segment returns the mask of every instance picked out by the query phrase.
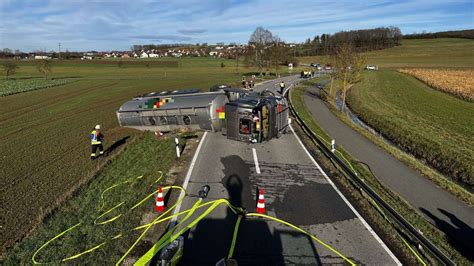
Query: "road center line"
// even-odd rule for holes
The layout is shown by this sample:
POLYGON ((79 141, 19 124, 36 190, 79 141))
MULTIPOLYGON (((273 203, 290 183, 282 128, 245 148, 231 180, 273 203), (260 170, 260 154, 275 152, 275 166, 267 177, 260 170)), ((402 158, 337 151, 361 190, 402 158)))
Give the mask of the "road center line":
POLYGON ((258 174, 262 173, 260 171, 258 160, 258 159, 257 155, 256 150, 255 148, 252 148, 253 155, 256 171, 256 173, 258 174))

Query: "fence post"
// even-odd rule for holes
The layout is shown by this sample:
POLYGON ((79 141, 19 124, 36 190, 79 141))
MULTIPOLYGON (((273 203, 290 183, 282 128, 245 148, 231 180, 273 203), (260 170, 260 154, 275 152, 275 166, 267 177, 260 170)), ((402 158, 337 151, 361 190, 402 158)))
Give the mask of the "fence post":
POLYGON ((179 139, 176 137, 175 137, 176 151, 177 158, 180 158, 180 152, 179 143, 179 139))

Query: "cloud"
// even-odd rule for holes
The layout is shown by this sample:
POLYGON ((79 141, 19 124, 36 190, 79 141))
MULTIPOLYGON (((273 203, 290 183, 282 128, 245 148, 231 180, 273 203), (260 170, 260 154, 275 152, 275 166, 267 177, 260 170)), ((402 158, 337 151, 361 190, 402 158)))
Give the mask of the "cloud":
POLYGON ((132 45, 142 42, 197 42, 202 43, 231 42, 246 43, 250 35, 257 26, 263 26, 287 42, 300 42, 317 34, 332 33, 343 30, 395 25, 405 33, 425 30, 432 31, 473 28, 472 17, 473 8, 471 0, 377 0, 355 1, 343 0, 339 1, 325 0, 275 0, 270 4, 268 0, 175 0, 135 0, 132 6, 127 1, 113 0, 70 1, 58 0, 0 0, 0 48, 8 47, 14 49, 30 50, 41 49, 56 49, 59 41, 70 50, 104 50, 127 49, 132 45))
POLYGON ((177 35, 159 35, 154 38, 153 41, 162 42, 170 41, 173 42, 187 42, 192 40, 192 38, 187 36, 177 35))
POLYGON ((154 35, 132 35, 128 37, 131 37, 129 38, 136 39, 145 39, 147 40, 154 39, 158 36, 154 35))
POLYGON ((152 41, 162 42, 166 41, 179 42, 189 41, 193 39, 192 38, 188 36, 178 35, 171 35, 173 34, 167 35, 153 35, 146 34, 142 35, 133 35, 129 36, 130 39, 134 39, 152 41))
POLYGON ((182 29, 178 30, 179 33, 186 34, 201 34, 207 32, 207 30, 205 29, 182 29))

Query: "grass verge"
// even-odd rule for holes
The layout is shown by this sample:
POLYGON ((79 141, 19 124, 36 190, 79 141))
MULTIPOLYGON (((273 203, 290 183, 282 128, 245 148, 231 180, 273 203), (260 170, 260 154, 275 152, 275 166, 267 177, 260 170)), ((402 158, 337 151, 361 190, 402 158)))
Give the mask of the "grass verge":
POLYGON ((458 182, 466 184, 470 186, 474 185, 474 165, 472 164, 474 140, 471 135, 474 130, 474 103, 462 100, 442 92, 434 90, 412 77, 392 71, 377 71, 365 74, 363 81, 355 86, 349 91, 347 101, 349 106, 360 118, 402 149, 458 182))
MULTIPOLYGON (((448 241, 447 236, 427 221, 420 215, 405 201, 395 193, 388 189, 373 176, 365 166, 361 165, 345 150, 339 148, 338 150, 344 158, 354 169, 364 181, 374 189, 381 197, 414 226, 423 232, 433 243, 439 247, 455 261, 460 264, 467 264, 468 262, 448 241)), ((342 187, 342 189, 351 201, 358 209, 374 228, 377 232, 387 243, 392 251, 406 260, 405 263, 410 264, 417 263, 417 261, 398 235, 394 228, 390 224, 362 193, 354 188, 344 176, 319 152, 317 155, 329 170, 337 184, 342 187)), ((312 86, 313 82, 307 82, 296 88, 291 91, 292 103, 299 115, 310 128, 326 142, 329 143, 331 139, 314 121, 306 108, 302 97, 306 88, 312 86)), ((430 258, 426 258, 428 262, 435 263, 430 258)))
MULTIPOLYGON (((372 65, 377 65, 383 68, 409 68, 414 67, 447 68, 470 68, 474 67, 474 53, 471 52, 474 50, 474 40, 454 38, 437 38, 435 39, 403 39, 401 46, 364 53, 367 57, 367 64, 372 65)), ((299 57, 301 63, 325 63, 329 62, 329 58, 324 56, 313 56, 309 57, 299 57)))
MULTIPOLYGON (((175 161, 175 154, 174 139, 168 138, 156 140, 151 133, 147 133, 138 141, 128 146, 121 156, 109 163, 88 183, 80 188, 75 195, 52 214, 46 218, 34 233, 12 249, 3 257, 5 265, 29 264, 34 252, 47 241, 63 231, 80 222, 80 226, 53 242, 38 254, 36 259, 41 262, 59 262, 63 259, 79 253, 107 240, 105 245, 91 253, 70 261, 72 263, 82 265, 86 264, 105 265, 115 263, 142 232, 130 230, 136 226, 142 224, 145 217, 153 215, 154 197, 151 198, 137 208, 131 210, 129 209, 147 195, 156 190, 158 184, 154 183, 160 175, 159 171, 166 173, 175 161), (121 202, 125 203, 103 217, 102 221, 113 217, 122 214, 116 221, 102 225, 95 225, 94 221, 100 214, 121 202), (101 208, 101 193, 107 188, 127 180, 133 180, 132 182, 118 186, 104 194, 103 208, 101 208), (110 238, 122 234, 120 238, 114 240, 110 238), (141 179, 135 178, 142 175, 141 179)), ((162 178, 161 183, 165 181, 165 177, 162 178)))
POLYGON ((461 186, 455 183, 434 169, 431 168, 421 162, 416 158, 397 147, 389 144, 379 137, 372 134, 366 130, 354 125, 352 121, 348 117, 337 110, 335 106, 328 104, 327 105, 338 118, 360 134, 370 140, 378 146, 389 152, 391 154, 396 158, 404 163, 411 168, 417 171, 422 175, 430 180, 440 187, 471 206, 474 206, 474 195, 471 193, 461 186))

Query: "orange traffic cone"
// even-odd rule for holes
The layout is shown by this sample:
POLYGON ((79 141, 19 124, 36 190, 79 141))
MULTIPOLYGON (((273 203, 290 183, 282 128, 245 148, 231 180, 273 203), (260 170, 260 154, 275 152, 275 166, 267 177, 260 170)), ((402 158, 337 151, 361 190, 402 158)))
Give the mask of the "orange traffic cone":
POLYGON ((259 192, 258 200, 256 210, 257 213, 264 214, 266 212, 265 205, 264 194, 264 190, 262 189, 260 189, 259 192))
POLYGON ((165 209, 164 203, 164 199, 162 191, 162 187, 160 186, 158 190, 158 193, 156 198, 156 202, 155 211, 158 212, 163 212, 165 209))

